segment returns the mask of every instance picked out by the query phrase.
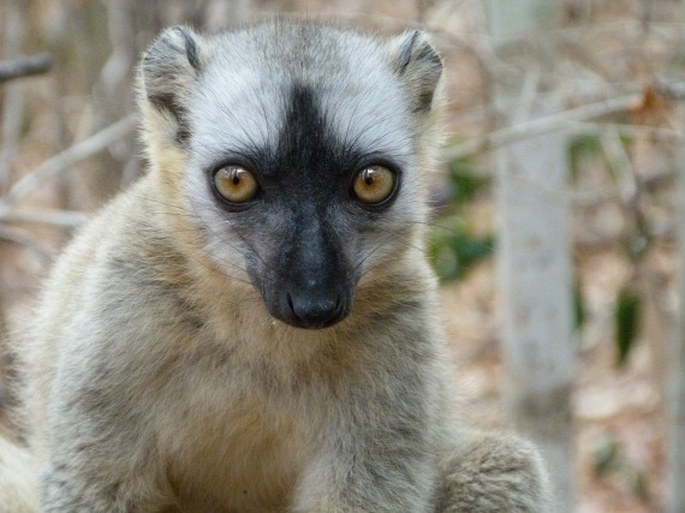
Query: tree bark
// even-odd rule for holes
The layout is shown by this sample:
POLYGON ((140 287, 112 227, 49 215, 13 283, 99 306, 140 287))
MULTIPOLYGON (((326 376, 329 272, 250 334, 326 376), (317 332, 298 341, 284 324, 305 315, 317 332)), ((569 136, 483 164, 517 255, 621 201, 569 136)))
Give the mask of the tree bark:
MULTIPOLYGON (((676 167, 677 171, 677 215, 676 226, 678 242, 678 294, 679 304, 677 330, 673 339, 669 359, 670 363, 668 388, 666 393, 668 420, 667 462, 667 500, 666 513, 682 513, 685 509, 685 346, 685 145, 681 142, 677 157, 676 167)), ((685 106, 681 105, 681 120, 685 125, 685 106)))
MULTIPOLYGON (((574 373, 574 352, 572 340, 572 282, 570 240, 570 217, 565 133, 558 128, 501 147, 496 153, 497 207, 499 219, 498 250, 498 267, 503 313, 503 348, 506 374, 504 396, 506 409, 517 430, 537 443, 546 459, 554 489, 556 512, 571 513, 574 505, 571 392, 574 373)), ((534 42, 539 59, 531 62, 527 52, 516 51, 510 55, 522 72, 498 81, 495 87, 495 105, 517 105, 513 112, 507 112, 505 123, 511 125, 554 114, 562 108, 560 101, 538 102, 538 93, 542 86, 535 73, 554 65, 553 54, 540 38, 534 42)), ((489 13, 494 44, 501 58, 508 59, 504 47, 515 48, 533 31, 556 25, 560 17, 560 6, 548 0, 489 0, 489 13)))

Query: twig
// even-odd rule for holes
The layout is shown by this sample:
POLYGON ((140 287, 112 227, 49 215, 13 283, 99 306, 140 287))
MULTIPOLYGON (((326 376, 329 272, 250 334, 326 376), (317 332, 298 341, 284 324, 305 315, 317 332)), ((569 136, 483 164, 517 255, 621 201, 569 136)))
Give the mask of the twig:
POLYGON ((45 180, 65 170, 77 162, 89 157, 104 149, 113 142, 128 134, 137 125, 137 114, 131 114, 60 153, 45 161, 13 185, 5 196, 0 199, 0 216, 6 215, 10 206, 19 200, 45 180))
POLYGON ((486 150, 506 145, 536 135, 565 128, 571 123, 591 120, 609 114, 625 111, 640 104, 643 96, 639 93, 635 93, 581 106, 577 108, 538 118, 492 132, 477 140, 471 140, 454 146, 446 151, 446 157, 449 161, 471 156, 486 150))
POLYGON ((599 135, 608 129, 616 130, 620 135, 625 136, 636 137, 640 136, 647 137, 652 141, 667 142, 679 142, 684 136, 683 132, 676 129, 646 125, 617 123, 593 122, 578 122, 570 125, 570 129, 571 133, 582 135, 592 134, 599 135))
POLYGON ((653 0, 643 0, 643 6, 641 18, 641 22, 644 33, 645 32, 649 31, 651 22, 653 21, 654 11, 654 4, 653 0))
POLYGON ((45 53, 37 55, 8 60, 0 61, 0 83, 23 77, 45 73, 51 69, 54 62, 53 58, 50 54, 45 53))
POLYGON ((13 243, 27 247, 35 252, 44 260, 48 263, 52 262, 53 253, 44 245, 23 231, 18 229, 0 225, 0 238, 13 243))
POLYGON ((541 69, 537 66, 532 66, 533 70, 527 70, 521 91, 516 100, 516 106, 510 119, 517 123, 531 118, 531 113, 533 110, 533 106, 540 87, 541 77, 541 69))
POLYGON ((681 100, 685 99, 685 81, 670 79, 666 77, 657 77, 655 85, 656 91, 660 94, 672 100, 681 100))
POLYGON ((625 207, 629 209, 636 209, 636 204, 638 192, 638 188, 635 170, 628 154, 621 141, 619 132, 615 129, 609 129, 600 134, 599 138, 601 145, 608 160, 615 180, 618 184, 621 200, 625 207))
MULTIPOLYGON (((3 87, 2 94, 3 113, 1 122, 0 137, 0 194, 4 193, 11 182, 13 166, 18 146, 24 112, 24 96, 23 83, 14 83, 3 87)), ((5 57, 13 58, 20 55, 26 30, 25 16, 28 0, 19 0, 7 4, 1 26, 0 31, 5 31, 2 35, 2 41, 5 57)))
POLYGON ((89 220, 91 216, 87 213, 78 211, 63 210, 55 209, 25 210, 10 210, 0 216, 0 221, 9 221, 22 222, 39 223, 65 227, 74 227, 82 225, 89 220))

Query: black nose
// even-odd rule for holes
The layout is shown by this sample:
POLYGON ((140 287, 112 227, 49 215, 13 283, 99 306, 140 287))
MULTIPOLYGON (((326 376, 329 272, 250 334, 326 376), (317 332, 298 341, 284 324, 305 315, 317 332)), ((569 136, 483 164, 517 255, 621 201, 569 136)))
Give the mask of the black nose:
POLYGON ((341 294, 318 295, 307 293, 286 292, 285 297, 287 304, 287 319, 293 325, 304 328, 322 328, 330 326, 341 320, 347 313, 346 302, 341 294))

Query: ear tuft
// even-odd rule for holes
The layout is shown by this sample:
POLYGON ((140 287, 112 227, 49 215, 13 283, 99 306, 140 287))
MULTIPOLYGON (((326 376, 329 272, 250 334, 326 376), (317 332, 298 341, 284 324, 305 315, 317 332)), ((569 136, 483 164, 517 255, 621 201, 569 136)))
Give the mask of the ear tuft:
POLYGON ((412 111, 419 113, 423 113, 430 110, 435 91, 442 73, 443 66, 441 58, 429 42, 426 34, 418 30, 414 30, 396 38, 389 43, 389 51, 392 67, 404 83, 409 93, 412 111))
POLYGON ((186 55, 190 64, 196 71, 200 71, 200 65, 198 49, 196 41, 197 35, 194 39, 190 34, 180 27, 175 27, 180 33, 184 40, 186 55))
POLYGON ((200 36, 187 26, 175 26, 165 30, 150 47, 143 57, 140 76, 141 88, 145 99, 157 111, 171 114, 178 125, 177 139, 182 140, 187 138, 187 127, 185 123, 186 111, 185 105, 192 87, 202 67, 203 42, 200 36))

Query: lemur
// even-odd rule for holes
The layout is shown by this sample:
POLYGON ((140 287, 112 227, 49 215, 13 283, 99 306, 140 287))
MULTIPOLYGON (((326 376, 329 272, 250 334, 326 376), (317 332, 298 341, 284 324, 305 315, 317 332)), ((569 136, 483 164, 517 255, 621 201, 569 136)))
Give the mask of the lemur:
POLYGON ((548 481, 538 454, 530 443, 512 436, 481 432, 463 425, 436 303, 436 280, 426 258, 427 178, 439 152, 442 60, 422 31, 410 31, 391 39, 381 39, 329 23, 278 18, 215 35, 201 36, 185 25, 166 29, 143 56, 138 78, 139 101, 149 172, 105 207, 74 239, 59 259, 45 287, 29 330, 16 343, 22 371, 28 446, 24 474, 0 446, 0 471, 25 477, 34 496, 26 497, 5 479, 0 485, 0 511, 14 513, 37 510, 43 513, 546 513, 548 481))

